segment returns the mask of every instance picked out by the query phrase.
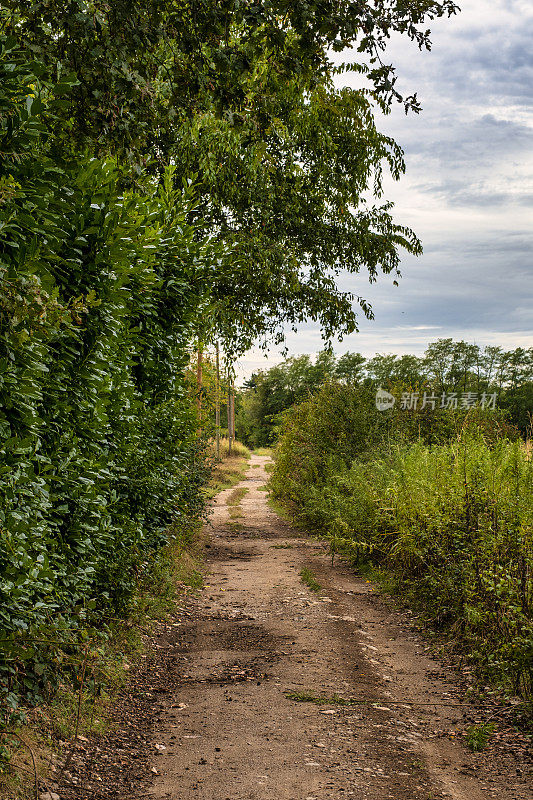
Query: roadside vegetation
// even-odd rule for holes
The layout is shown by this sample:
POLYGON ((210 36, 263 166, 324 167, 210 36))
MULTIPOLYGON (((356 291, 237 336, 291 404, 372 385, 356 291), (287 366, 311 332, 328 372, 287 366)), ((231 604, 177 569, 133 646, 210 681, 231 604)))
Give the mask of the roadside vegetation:
POLYGON ((533 626, 533 463, 529 449, 501 413, 473 409, 462 413, 436 410, 427 413, 402 410, 378 412, 374 404, 374 393, 365 388, 328 384, 313 396, 284 412, 270 485, 274 498, 285 505, 299 523, 329 539, 332 554, 339 553, 358 565, 370 561, 391 571, 398 593, 423 608, 435 625, 443 628, 481 683, 489 680, 528 701, 532 700, 533 626))
MULTIPOLYGON (((105 732, 110 728, 109 707, 129 679, 130 672, 146 650, 148 638, 176 607, 176 602, 187 603, 187 595, 202 589, 204 576, 202 520, 198 519, 179 529, 175 526, 167 532, 168 543, 154 555, 139 579, 127 610, 122 618, 108 619, 104 633, 86 628, 80 646, 59 639, 55 642, 54 663, 57 674, 57 683, 41 693, 38 704, 33 708, 27 702, 5 722, 1 753, 3 767, 0 771, 0 797, 5 792, 14 797, 33 796, 36 776, 48 776, 51 762, 62 769, 77 738, 105 732)), ((227 447, 224 458, 217 463, 203 492, 212 496, 240 481, 246 469, 247 461, 244 455, 227 456, 227 447)), ((247 449, 237 444, 236 451, 246 454, 247 449)))
POLYGON ((172 539, 153 559, 150 568, 139 581, 127 612, 123 617, 106 621, 105 634, 86 628, 80 646, 57 639, 54 643, 54 661, 57 682, 41 689, 38 703, 20 702, 19 713, 11 715, 2 737, 0 780, 0 796, 11 798, 33 798, 41 777, 50 779, 50 765, 60 771, 68 768, 69 755, 76 746, 95 734, 106 733, 112 724, 109 714, 111 705, 127 683, 140 658, 147 652, 147 643, 159 625, 176 607, 176 602, 186 602, 187 594, 195 592, 203 586, 203 571, 201 527, 198 522, 172 539))

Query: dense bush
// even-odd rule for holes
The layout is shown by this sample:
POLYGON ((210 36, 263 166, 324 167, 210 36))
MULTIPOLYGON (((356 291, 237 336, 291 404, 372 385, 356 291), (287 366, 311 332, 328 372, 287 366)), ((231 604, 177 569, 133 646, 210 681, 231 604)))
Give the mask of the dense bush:
POLYGON ((303 495, 310 487, 327 482, 329 476, 348 467, 355 457, 364 455, 378 442, 386 438, 390 425, 390 418, 376 410, 374 402, 375 392, 368 388, 343 386, 338 384, 327 384, 317 394, 284 412, 279 430, 279 438, 276 450, 276 468, 271 482, 276 492, 282 492, 284 498, 298 505, 302 503, 303 495))
POLYGON ((330 537, 332 548, 356 560, 371 558, 395 571, 404 590, 417 597, 437 623, 448 626, 480 670, 528 697, 532 696, 533 628, 531 617, 533 602, 533 509, 531 503, 533 484, 533 464, 521 441, 496 437, 484 420, 470 416, 460 424, 449 411, 436 419, 433 437, 441 443, 429 444, 420 436, 413 442, 417 414, 402 411, 403 417, 381 414, 381 424, 365 393, 333 385, 284 416, 271 485, 276 496, 290 505, 303 522, 330 537), (449 431, 459 425, 457 435, 449 437, 449 431))
POLYGON ((160 182, 109 161, 80 156, 75 162, 63 161, 48 138, 47 128, 57 101, 69 88, 69 80, 54 86, 40 84, 40 64, 24 59, 9 40, 0 40, 0 121, 3 155, 0 170, 0 605, 1 674, 5 691, 25 683, 27 689, 38 689, 43 669, 44 640, 67 640, 94 620, 101 628, 108 616, 124 611, 146 562, 165 544, 171 523, 182 525, 202 510, 201 489, 206 470, 202 444, 182 379, 192 324, 197 314, 203 277, 216 253, 213 245, 201 241, 186 220, 192 206, 189 188, 174 188, 171 167, 160 182))

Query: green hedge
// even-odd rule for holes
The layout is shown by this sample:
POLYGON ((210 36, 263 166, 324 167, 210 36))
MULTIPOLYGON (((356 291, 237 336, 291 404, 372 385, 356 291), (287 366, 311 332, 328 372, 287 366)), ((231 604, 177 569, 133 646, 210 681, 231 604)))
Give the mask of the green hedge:
POLYGON ((3 690, 13 702, 15 688, 38 692, 48 651, 43 641, 74 638, 90 624, 102 627, 107 617, 124 612, 145 566, 166 542, 171 524, 183 525, 202 510, 201 486, 206 474, 205 453, 182 379, 193 324, 201 307, 205 275, 219 255, 187 221, 193 205, 189 186, 175 188, 171 168, 161 180, 82 154, 69 161, 56 151, 47 133, 57 105, 73 83, 72 77, 55 86, 40 83, 41 66, 25 58, 10 40, 0 39, 0 133, 3 155, 0 166, 0 668, 3 690))

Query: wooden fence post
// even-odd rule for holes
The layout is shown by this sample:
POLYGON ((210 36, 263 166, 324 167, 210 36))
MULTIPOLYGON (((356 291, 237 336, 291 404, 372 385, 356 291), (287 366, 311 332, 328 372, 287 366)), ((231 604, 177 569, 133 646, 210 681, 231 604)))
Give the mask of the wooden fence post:
POLYGON ((216 439, 216 454, 217 460, 220 460, 220 374, 219 351, 219 345, 217 340, 216 347, 216 364, 215 407, 215 417, 216 439))

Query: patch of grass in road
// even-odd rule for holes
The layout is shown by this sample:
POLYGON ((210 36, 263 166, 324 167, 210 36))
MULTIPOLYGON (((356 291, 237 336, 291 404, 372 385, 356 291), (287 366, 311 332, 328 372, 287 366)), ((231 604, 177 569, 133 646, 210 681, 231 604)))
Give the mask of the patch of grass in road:
POLYGON ((243 518, 244 516, 240 507, 238 506, 231 506, 229 509, 229 515, 230 519, 232 519, 243 518))
POLYGON ((240 487, 231 492, 231 493, 226 500, 226 504, 229 506, 235 506, 239 505, 243 498, 249 491, 248 487, 240 487))
POLYGON ((380 701, 369 698, 342 697, 336 693, 330 696, 321 696, 311 692, 301 691, 296 692, 285 690, 284 695, 290 700, 296 702, 309 703, 313 703, 320 706, 327 705, 335 705, 344 707, 357 706, 365 706, 370 708, 383 709, 380 705, 380 701))
POLYGON ((203 490, 205 497, 209 500, 213 498, 223 490, 234 486, 243 480, 248 467, 248 462, 246 458, 242 456, 232 456, 225 459, 215 466, 213 470, 210 482, 203 490))
POLYGON ((306 584, 311 591, 316 592, 321 591, 321 585, 317 582, 313 572, 306 567, 305 567, 300 571, 300 575, 302 582, 306 584))
POLYGON ((225 526, 230 532, 234 534, 243 533, 245 530, 245 526, 240 522, 234 519, 227 522, 225 526))
POLYGON ((267 484, 262 486, 258 487, 258 491, 267 492, 269 491, 267 484))
POLYGON ((344 698, 337 694, 327 697, 316 695, 310 692, 301 692, 285 691, 284 693, 287 699, 297 702, 309 702, 318 705, 337 705, 342 706, 361 705, 364 701, 358 700, 354 698, 344 698))
POLYGON ((293 545, 289 543, 281 543, 279 544, 271 545, 272 550, 273 549, 290 549, 294 546, 293 545))
POLYGON ((255 464, 251 465, 253 469, 258 469, 262 466, 259 464, 255 464))
POLYGON ((272 454, 272 449, 270 448, 261 447, 256 449, 253 452, 254 455, 263 456, 271 456, 272 454))

